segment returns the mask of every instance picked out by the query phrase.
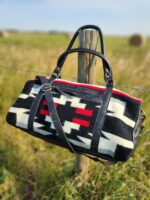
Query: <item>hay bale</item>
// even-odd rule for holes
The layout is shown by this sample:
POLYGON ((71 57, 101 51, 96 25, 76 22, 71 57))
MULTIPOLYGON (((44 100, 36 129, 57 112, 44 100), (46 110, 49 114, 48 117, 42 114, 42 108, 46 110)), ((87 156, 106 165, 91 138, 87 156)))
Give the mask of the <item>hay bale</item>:
POLYGON ((144 45, 145 41, 145 37, 141 34, 136 34, 132 35, 129 39, 129 44, 132 46, 140 46, 144 45))
POLYGON ((0 31, 0 37, 8 37, 9 35, 9 33, 5 31, 0 31))

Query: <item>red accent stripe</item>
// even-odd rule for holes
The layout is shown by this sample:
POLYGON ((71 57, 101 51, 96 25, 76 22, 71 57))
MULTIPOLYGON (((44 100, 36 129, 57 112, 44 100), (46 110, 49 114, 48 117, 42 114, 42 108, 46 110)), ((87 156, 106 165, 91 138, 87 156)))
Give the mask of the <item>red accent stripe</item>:
POLYGON ((75 113, 87 116, 92 116, 93 112, 93 110, 84 109, 78 108, 75 110, 75 113))
POLYGON ((41 115, 50 115, 49 111, 44 109, 41 109, 40 112, 41 115))
MULTIPOLYGON (((45 100, 43 100, 43 105, 47 105, 47 101, 45 100)), ((54 102, 55 107, 59 106, 57 105, 59 104, 54 102)))
MULTIPOLYGON (((69 85, 77 87, 82 87, 91 89, 103 92, 105 91, 105 88, 96 86, 94 85, 87 84, 77 83, 66 81, 61 80, 59 79, 55 79, 54 82, 57 82, 62 84, 69 85)), ((115 89, 114 88, 112 93, 119 96, 124 96, 134 100, 135 101, 139 103, 143 102, 142 101, 142 100, 131 96, 121 91, 115 89)))
POLYGON ((43 105, 47 105, 47 102, 44 98, 43 103, 43 105))
POLYGON ((89 127, 90 123, 90 121, 82 120, 77 118, 73 118, 72 121, 72 122, 80 125, 85 127, 89 127))
POLYGON ((57 105, 59 104, 54 102, 55 107, 59 106, 57 105))

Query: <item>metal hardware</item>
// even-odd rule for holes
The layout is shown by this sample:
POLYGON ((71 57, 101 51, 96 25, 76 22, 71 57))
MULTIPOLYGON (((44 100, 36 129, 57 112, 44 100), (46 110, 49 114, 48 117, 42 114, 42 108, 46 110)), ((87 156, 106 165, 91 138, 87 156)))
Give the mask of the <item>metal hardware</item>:
POLYGON ((42 85, 42 91, 47 92, 47 91, 51 91, 52 89, 52 88, 51 84, 47 84, 49 83, 42 85))

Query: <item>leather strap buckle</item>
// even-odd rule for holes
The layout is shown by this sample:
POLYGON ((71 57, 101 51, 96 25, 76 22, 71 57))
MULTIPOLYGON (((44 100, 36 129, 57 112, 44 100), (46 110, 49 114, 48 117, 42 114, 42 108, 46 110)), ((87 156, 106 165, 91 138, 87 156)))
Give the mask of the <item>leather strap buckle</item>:
POLYGON ((45 84, 43 84, 42 87, 42 91, 45 92, 53 90, 52 89, 52 88, 51 84, 47 83, 45 84))

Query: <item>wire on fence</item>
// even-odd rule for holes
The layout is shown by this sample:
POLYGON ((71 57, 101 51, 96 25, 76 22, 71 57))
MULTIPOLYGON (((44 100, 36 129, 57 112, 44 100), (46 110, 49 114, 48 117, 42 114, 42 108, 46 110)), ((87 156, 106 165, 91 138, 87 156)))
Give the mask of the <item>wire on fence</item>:
MULTIPOLYGON (((1 66, 0 67, 1 68, 6 70, 19 71, 29 73, 35 73, 45 75, 49 75, 49 72, 40 71, 34 70, 30 70, 27 68, 21 68, 21 69, 17 67, 13 67, 5 66, 7 67, 1 66)), ((115 84, 115 86, 122 88, 124 88, 132 90, 139 92, 148 93, 150 93, 150 88, 145 88, 138 86, 131 86, 123 84, 115 84)), ((0 77, 4 77, 3 76, 1 73, 0 77)), ((105 83, 99 82, 100 84, 104 84, 105 83)))

